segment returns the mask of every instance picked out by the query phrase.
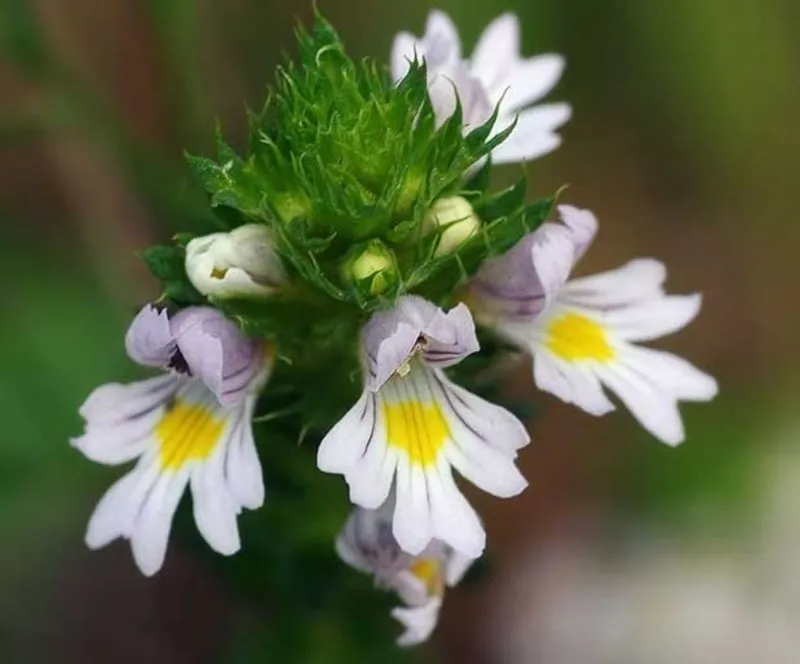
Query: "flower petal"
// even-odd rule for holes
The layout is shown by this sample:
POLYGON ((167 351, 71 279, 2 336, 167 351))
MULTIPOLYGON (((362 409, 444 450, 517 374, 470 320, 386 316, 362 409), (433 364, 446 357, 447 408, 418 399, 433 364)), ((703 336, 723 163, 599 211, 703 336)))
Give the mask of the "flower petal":
POLYGON ((563 141, 559 135, 551 132, 531 132, 515 137, 516 131, 508 138, 494 149, 491 154, 493 163, 498 165, 519 163, 533 160, 551 153, 560 147, 563 141))
POLYGON ((362 332, 362 343, 367 371, 366 385, 368 389, 374 391, 378 389, 408 360, 420 337, 421 327, 414 321, 406 319, 403 312, 398 306, 389 310, 376 313, 369 319, 362 332))
MULTIPOLYGON (((555 150, 561 144, 561 138, 553 132, 571 118, 571 108, 566 102, 535 106, 520 112, 516 125, 510 136, 492 151, 492 160, 498 164, 532 160, 555 150)), ((492 133, 498 134, 513 121, 513 117, 503 116, 505 121, 498 122, 492 133)))
POLYGON ((431 521, 431 512, 429 504, 425 473, 422 467, 412 463, 407 457, 403 457, 398 460, 396 482, 396 501, 393 522, 393 534, 401 548, 408 553, 414 555, 420 554, 430 542, 433 537, 433 525, 431 521))
POLYGON ((99 426, 89 426, 82 436, 70 440, 71 444, 88 458, 93 461, 107 465, 119 465, 137 458, 145 451, 149 437, 163 416, 163 407, 158 407, 118 424, 99 426))
POLYGON ((240 506, 252 510, 260 507, 264 504, 265 492, 262 468, 254 440, 252 426, 252 419, 256 398, 252 396, 246 400, 243 414, 236 430, 232 435, 231 443, 227 450, 225 465, 225 471, 228 489, 240 506))
POLYGON ((468 307, 462 303, 445 313, 439 310, 436 315, 423 331, 427 344, 423 354, 427 364, 432 367, 445 368, 460 362, 463 358, 476 352, 480 348, 473 319, 468 307))
POLYGON ((376 397, 370 392, 365 390, 357 402, 334 426, 325 436, 319 446, 317 453, 317 465, 320 470, 327 473, 344 473, 354 467, 364 455, 368 445, 376 433, 377 422, 377 404, 376 397))
POLYGON ((375 575, 377 583, 388 586, 394 586, 392 582, 399 570, 408 566, 412 560, 410 556, 402 551, 392 532, 392 525, 395 508, 394 491, 382 506, 376 510, 357 507, 352 510, 336 541, 336 549, 342 559, 348 564, 361 571, 375 575))
POLYGON ((174 376, 164 376, 158 378, 124 385, 108 384, 95 389, 79 411, 87 419, 84 434, 70 440, 71 444, 88 458, 96 462, 111 465, 121 464, 140 456, 144 451, 149 437, 163 414, 164 405, 172 398, 182 381, 174 376))
POLYGON ((190 281, 201 294, 219 298, 240 297, 250 297, 259 298, 268 296, 287 279, 280 258, 274 248, 270 231, 264 224, 247 224, 227 233, 217 233, 193 239, 186 245, 185 271, 190 281))
POLYGON ((429 67, 434 68, 446 65, 448 63, 460 60, 461 56, 461 45, 457 29, 450 17, 445 13, 439 10, 432 10, 428 16, 424 38, 426 53, 425 57, 429 67))
POLYGON ((192 496, 194 518, 199 531, 210 547, 222 555, 231 555, 237 552, 241 546, 237 522, 239 507, 228 489, 225 474, 225 460, 227 448, 231 443, 231 432, 227 432, 227 439, 221 440, 214 452, 206 459, 195 464, 191 471, 190 485, 192 496))
POLYGON ((237 227, 229 233, 230 242, 226 248, 230 253, 226 258, 231 270, 237 271, 251 282, 255 281, 256 285, 276 288, 285 283, 288 277, 280 257, 275 248, 275 239, 271 230, 265 223, 251 223, 237 227))
POLYGON ((562 226, 554 224, 547 224, 539 229, 536 234, 536 240, 531 247, 531 259, 536 271, 544 302, 545 307, 549 306, 558 294, 561 288, 566 281, 576 261, 576 245, 570 233, 562 226))
POLYGON ((508 74, 506 83, 507 89, 499 91, 502 96, 501 108, 503 113, 515 112, 522 108, 538 101, 550 92, 559 82, 565 67, 565 60, 563 56, 556 54, 543 54, 516 63, 508 74))
POLYGON ((88 426, 100 426, 120 423, 159 406, 177 389, 179 377, 166 375, 127 384, 111 383, 96 388, 89 396, 79 409, 79 413, 86 421, 88 426))
POLYGON ((561 220, 564 225, 569 230, 571 239, 574 245, 575 258, 575 262, 580 260, 591 244, 598 231, 599 224, 597 218, 590 210, 582 209, 569 205, 563 204, 558 206, 558 212, 561 220))
POLYGON ((475 563, 476 559, 462 554, 457 551, 451 551, 447 558, 445 569, 445 579, 448 586, 454 586, 458 584, 472 565, 475 563))
POLYGON ((188 483, 190 470, 187 464, 174 472, 162 472, 141 507, 130 534, 132 550, 135 562, 144 575, 151 576, 160 570, 163 564, 174 514, 188 483))
MULTIPOLYGON (((408 606, 422 606, 428 603, 431 592, 425 580, 417 576, 411 569, 415 562, 423 561, 424 556, 418 557, 410 557, 411 561, 409 567, 402 569, 397 572, 388 580, 387 585, 396 592, 399 598, 408 606)), ((438 565, 438 560, 433 562, 438 565)))
POLYGON ((433 465, 426 468, 429 506, 435 537, 464 555, 473 558, 479 557, 485 549, 486 535, 478 515, 458 488, 454 480, 447 460, 442 458, 433 465))
POLYGON ((404 647, 414 646, 427 641, 438 623, 438 618, 442 600, 438 597, 432 597, 428 603, 420 607, 405 608, 399 607, 393 609, 390 614, 405 627, 405 632, 397 640, 398 645, 404 647))
POLYGON ((146 305, 139 312, 131 324, 125 336, 125 345, 128 356, 137 363, 144 366, 165 367, 169 364, 175 345, 171 332, 168 314, 166 309, 159 310, 151 305, 146 305))
POLYGON ((487 260, 481 267, 476 277, 471 284, 471 291, 480 314, 490 317, 529 319, 539 314, 552 303, 559 294, 575 263, 593 237, 597 225, 590 226, 590 218, 567 206, 562 206, 571 225, 565 225, 549 222, 544 224, 536 231, 525 236, 510 250, 501 256, 487 260))
POLYGON ((480 36, 472 55, 471 62, 472 71, 487 89, 494 93, 493 104, 497 103, 504 90, 509 84, 509 74, 513 71, 520 59, 520 29, 518 17, 511 13, 504 13, 496 18, 488 25, 480 36))
POLYGON ((589 367, 582 366, 578 363, 569 363, 560 359, 545 351, 535 352, 534 361, 534 380, 537 387, 542 390, 550 393, 567 403, 574 404, 588 413, 597 416, 601 416, 616 409, 604 393, 598 378, 589 367))
POLYGON ((158 478, 158 467, 152 460, 143 457, 137 466, 113 484, 106 492, 98 503, 90 518, 85 538, 85 542, 90 549, 102 548, 119 537, 129 537, 136 517, 158 478))
POLYGON ((421 349, 427 362, 442 367, 451 366, 479 349, 474 323, 468 308, 460 304, 446 313, 437 306, 418 296, 402 296, 393 308, 373 315, 365 326, 362 335, 365 362, 368 373, 366 383, 369 390, 376 391, 397 371, 412 358, 415 349, 421 349))
POLYGON ((682 296, 663 296, 647 301, 643 301, 627 307, 610 310, 603 315, 603 324, 615 333, 620 338, 629 341, 649 341, 670 334, 683 328, 696 317, 701 308, 702 298, 700 294, 682 296))
POLYGON ((358 544, 358 539, 357 526, 354 512, 349 517, 342 531, 337 537, 335 541, 335 549, 339 557, 348 565, 364 573, 371 574, 375 571, 374 567, 369 559, 364 556, 358 544))
POLYGON ((619 362, 612 365, 599 365, 597 369, 602 381, 621 399, 634 417, 645 429, 664 442, 673 446, 683 442, 685 435, 683 424, 678 409, 675 397, 659 388, 648 378, 619 362))
POLYGON ((588 308, 614 308, 631 304, 644 300, 663 295, 662 286, 666 278, 666 269, 662 262, 652 259, 635 259, 616 269, 590 276, 570 280, 562 289, 562 301, 588 308))
POLYGON ((216 266, 212 264, 199 263, 196 273, 204 274, 203 277, 197 277, 192 282, 200 292, 218 298, 263 298, 272 294, 276 288, 271 285, 266 285, 256 281, 249 273, 238 267, 224 268, 224 276, 218 277, 214 275, 216 266))
POLYGON ((242 399, 253 385, 255 378, 261 371, 263 358, 254 341, 246 337, 233 322, 216 309, 209 307, 190 307, 177 313, 172 320, 172 330, 179 349, 191 374, 203 381, 223 405, 231 405, 242 399))
POLYGON ((673 354, 659 350, 630 346, 624 350, 624 362, 639 373, 648 377, 653 383, 676 399, 690 401, 709 401, 718 394, 718 386, 716 380, 687 361, 673 354))
POLYGON ((345 471, 345 477, 350 489, 350 500, 357 505, 369 509, 377 509, 385 502, 389 495, 394 477, 398 459, 397 452, 390 448, 386 439, 385 428, 379 408, 377 424, 367 446, 366 453, 353 467, 345 471))
POLYGON ((428 91, 438 128, 455 113, 457 101, 461 108, 463 129, 467 132, 482 125, 490 119, 494 110, 492 103, 482 83, 470 73, 468 69, 462 63, 456 63, 435 71, 428 78, 428 91))
POLYGON ((486 492, 501 498, 508 498, 518 495, 529 485, 515 465, 514 458, 487 444, 470 432, 463 425, 457 425, 453 419, 450 423, 453 430, 454 444, 447 448, 446 457, 449 462, 459 473, 476 486, 486 492))
POLYGON ((439 402, 444 404, 451 413, 472 436, 492 447, 515 456, 515 451, 530 443, 530 437, 523 423, 508 410, 481 398, 449 380, 441 371, 434 371, 432 376, 439 402))
MULTIPOLYGON (((545 308, 545 293, 532 259, 532 248, 541 239, 535 232, 525 236, 505 254, 485 261, 470 285, 471 294, 474 300, 476 311, 482 317, 533 317, 545 308)), ((565 256, 572 253, 565 251, 565 256)))

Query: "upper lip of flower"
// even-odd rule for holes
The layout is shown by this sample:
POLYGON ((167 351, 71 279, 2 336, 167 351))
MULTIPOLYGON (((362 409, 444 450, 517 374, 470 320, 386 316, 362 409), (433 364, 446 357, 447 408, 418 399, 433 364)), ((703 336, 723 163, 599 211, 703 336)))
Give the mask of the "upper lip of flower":
POLYGON ((241 399, 249 392, 259 387, 265 371, 269 371, 271 356, 259 342, 246 338, 233 323, 217 310, 210 307, 192 307, 182 310, 171 319, 166 311, 148 305, 142 309, 132 323, 126 336, 126 347, 131 358, 143 365, 171 368, 181 373, 197 377, 205 383, 223 405, 229 405, 241 399))

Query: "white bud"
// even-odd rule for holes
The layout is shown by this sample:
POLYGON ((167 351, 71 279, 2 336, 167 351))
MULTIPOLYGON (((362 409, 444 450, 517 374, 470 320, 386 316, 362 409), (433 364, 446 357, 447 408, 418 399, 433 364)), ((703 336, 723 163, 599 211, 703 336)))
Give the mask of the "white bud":
POLYGON ((227 233, 216 233, 191 240, 186 247, 185 269, 191 282, 201 294, 222 298, 267 296, 286 281, 287 277, 279 256, 275 250, 270 229, 261 224, 247 224, 227 233))
POLYGON ((435 254, 438 257, 452 252, 462 245, 465 241, 477 233, 480 227, 480 221, 469 202, 462 197, 449 197, 437 200, 428 212, 423 222, 426 232, 432 232, 439 228, 445 228, 441 235, 435 254))

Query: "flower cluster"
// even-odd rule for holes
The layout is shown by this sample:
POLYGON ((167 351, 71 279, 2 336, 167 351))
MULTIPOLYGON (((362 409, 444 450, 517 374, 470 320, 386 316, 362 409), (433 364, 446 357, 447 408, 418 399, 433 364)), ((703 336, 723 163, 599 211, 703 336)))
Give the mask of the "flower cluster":
POLYGON ((161 371, 159 376, 126 385, 110 384, 96 389, 80 409, 86 431, 71 443, 90 459, 110 466, 137 460, 135 467, 107 491, 90 519, 85 542, 94 549, 121 537, 130 540, 135 561, 145 575, 155 574, 163 565, 172 519, 188 484, 197 528, 212 549, 228 556, 241 548, 237 515, 262 506, 265 488, 252 420, 292 413, 285 425, 301 437, 317 436, 316 463, 320 471, 344 476, 354 508, 335 544, 340 558, 398 595, 403 604, 392 613, 407 628, 400 645, 424 642, 435 627, 446 586, 453 586, 487 547, 481 519, 459 489, 453 471, 488 494, 508 499, 528 486, 515 461, 531 438, 516 414, 482 397, 464 379, 511 347, 530 355, 537 387, 598 417, 613 410, 612 392, 652 435, 673 446, 685 438, 677 402, 711 400, 717 389, 714 379, 672 354, 635 345, 681 329, 699 313, 701 297, 665 294, 666 268, 656 260, 642 258, 596 276, 570 279, 572 269, 594 239, 598 223, 591 212, 559 204, 556 221, 548 221, 555 198, 525 204, 525 182, 498 193, 488 188, 491 164, 529 160, 555 149, 561 140, 556 131, 571 115, 567 104, 534 105, 557 83, 564 65, 560 55, 520 58, 518 19, 504 14, 486 29, 471 59, 463 59, 457 32, 446 14, 432 12, 422 40, 404 32, 395 39, 390 73, 348 60, 332 28, 319 18, 312 34, 300 33, 300 66, 286 65, 264 113, 253 118, 251 152, 242 158, 219 139, 220 162, 192 157, 190 163, 229 229, 147 250, 143 257, 165 286, 160 303, 145 306, 132 322, 124 343, 132 361, 161 371))

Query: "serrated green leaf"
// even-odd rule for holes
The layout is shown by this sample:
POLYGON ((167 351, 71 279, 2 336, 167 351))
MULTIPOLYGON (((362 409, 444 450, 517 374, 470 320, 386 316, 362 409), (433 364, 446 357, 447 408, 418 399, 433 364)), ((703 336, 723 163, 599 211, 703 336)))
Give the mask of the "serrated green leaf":
POLYGON ((162 282, 164 290, 163 296, 180 305, 201 304, 205 303, 205 299, 194 287, 188 279, 185 272, 185 252, 183 246, 155 246, 143 250, 139 254, 140 259, 145 263, 153 275, 162 282))
POLYGON ((510 215, 519 210, 523 207, 526 195, 527 187, 527 181, 521 178, 517 183, 500 192, 496 193, 477 201, 473 204, 475 211, 481 219, 491 220, 510 215))

